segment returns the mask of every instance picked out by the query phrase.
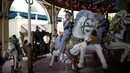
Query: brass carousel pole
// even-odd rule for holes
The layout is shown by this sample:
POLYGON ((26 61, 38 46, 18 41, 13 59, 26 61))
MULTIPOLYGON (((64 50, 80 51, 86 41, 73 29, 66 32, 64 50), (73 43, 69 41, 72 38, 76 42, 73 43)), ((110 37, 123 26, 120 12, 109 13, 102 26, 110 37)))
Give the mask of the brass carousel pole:
POLYGON ((33 4, 33 0, 32 1, 32 2, 29 0, 25 0, 28 5, 28 49, 27 47, 28 51, 28 73, 33 73, 32 59, 32 55, 31 50, 32 52, 31 44, 32 40, 31 42, 31 5, 33 4))

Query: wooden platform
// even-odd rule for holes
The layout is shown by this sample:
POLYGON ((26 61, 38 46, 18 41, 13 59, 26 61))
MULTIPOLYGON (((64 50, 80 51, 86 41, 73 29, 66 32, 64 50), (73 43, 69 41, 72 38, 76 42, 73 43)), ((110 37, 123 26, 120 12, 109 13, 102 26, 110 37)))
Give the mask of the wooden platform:
MULTIPOLYGON (((102 70, 100 62, 96 61, 97 60, 93 61, 89 60, 87 62, 87 67, 83 69, 80 70, 81 73, 130 73, 130 68, 129 70, 130 66, 130 63, 127 62, 123 63, 119 63, 115 62, 111 63, 113 62, 108 63, 108 70, 106 71, 102 70)), ((63 67, 64 67, 60 62, 56 63, 53 68, 49 68, 49 65, 51 57, 49 56, 46 57, 48 58, 45 58, 39 61, 34 64, 34 68, 33 69, 34 73, 73 73, 73 71, 69 70, 70 71, 65 71, 63 67)), ((3 73, 10 73, 10 64, 13 62, 6 62, 4 65, 3 69, 3 73)), ((21 72, 19 73, 25 73, 29 72, 27 70, 27 58, 24 58, 23 67, 21 72)), ((88 59, 90 59, 89 57, 88 59)))

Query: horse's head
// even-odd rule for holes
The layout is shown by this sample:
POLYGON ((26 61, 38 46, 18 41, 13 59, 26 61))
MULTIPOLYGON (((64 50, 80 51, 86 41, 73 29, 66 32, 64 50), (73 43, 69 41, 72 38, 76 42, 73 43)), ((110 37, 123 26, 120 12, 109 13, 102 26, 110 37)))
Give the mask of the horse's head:
POLYGON ((124 24, 122 21, 122 19, 126 13, 125 11, 121 11, 116 14, 115 15, 112 19, 112 21, 110 25, 110 31, 111 31, 115 34, 120 34, 123 29, 122 24, 124 24))
MULTIPOLYGON (((94 29, 92 25, 93 21, 94 20, 83 16, 84 19, 85 17, 85 21, 81 24, 81 29, 84 35, 84 39, 88 41, 92 40, 91 39, 91 34, 93 30, 94 29)), ((82 19, 82 18, 81 17, 81 19, 82 19)))
POLYGON ((122 10, 116 14, 115 15, 112 19, 112 21, 109 28, 112 33, 121 38, 123 38, 123 35, 127 27, 125 27, 129 24, 130 24, 130 23, 126 18, 127 17, 127 13, 126 10, 122 10), (129 23, 128 23, 128 22, 129 22, 129 23))
POLYGON ((15 47, 15 45, 12 37, 10 37, 8 43, 8 50, 12 51, 15 47))
POLYGON ((77 25, 80 25, 76 27, 79 27, 81 30, 76 29, 77 30, 77 32, 80 31, 80 33, 77 33, 77 34, 80 34, 84 40, 86 40, 86 41, 91 41, 91 34, 94 28, 95 28, 95 20, 94 20, 94 14, 91 11, 85 10, 79 12, 76 17, 80 17, 78 18, 77 25), (82 35, 81 34, 82 34, 82 35))

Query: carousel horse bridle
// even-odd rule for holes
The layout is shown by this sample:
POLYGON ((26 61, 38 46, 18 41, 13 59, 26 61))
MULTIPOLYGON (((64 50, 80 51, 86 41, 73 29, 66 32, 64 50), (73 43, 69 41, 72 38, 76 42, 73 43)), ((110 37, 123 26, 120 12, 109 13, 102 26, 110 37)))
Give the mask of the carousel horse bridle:
MULTIPOLYGON (((83 34, 85 34, 84 30, 86 26, 87 27, 93 28, 92 27, 88 22, 87 24, 89 25, 85 25, 85 24, 87 21, 88 20, 95 21, 89 18, 87 18, 84 22, 82 26, 81 27, 83 34)), ((88 32, 89 32, 89 30, 85 30, 88 32)))

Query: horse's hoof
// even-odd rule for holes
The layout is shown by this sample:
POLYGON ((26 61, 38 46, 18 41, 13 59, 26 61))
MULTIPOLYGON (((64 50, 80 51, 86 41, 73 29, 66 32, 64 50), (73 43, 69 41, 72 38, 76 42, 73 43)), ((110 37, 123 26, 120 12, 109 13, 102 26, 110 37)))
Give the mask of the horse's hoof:
POLYGON ((107 69, 103 69, 101 70, 108 73, 109 70, 107 69))
POLYGON ((81 69, 85 67, 85 65, 80 63, 78 65, 78 69, 81 69))
POLYGON ((123 63, 124 61, 124 59, 120 59, 120 63, 123 63))
POLYGON ((52 68, 54 66, 50 65, 49 64, 49 68, 52 68))
POLYGON ((74 70, 74 73, 80 73, 80 71, 78 70, 74 70))
POLYGON ((16 69, 19 71, 23 68, 21 66, 16 69))
POLYGON ((108 68, 108 67, 109 66, 105 65, 101 67, 105 70, 109 69, 108 68))
POLYGON ((19 70, 14 70, 10 73, 17 73, 18 71, 19 70))

